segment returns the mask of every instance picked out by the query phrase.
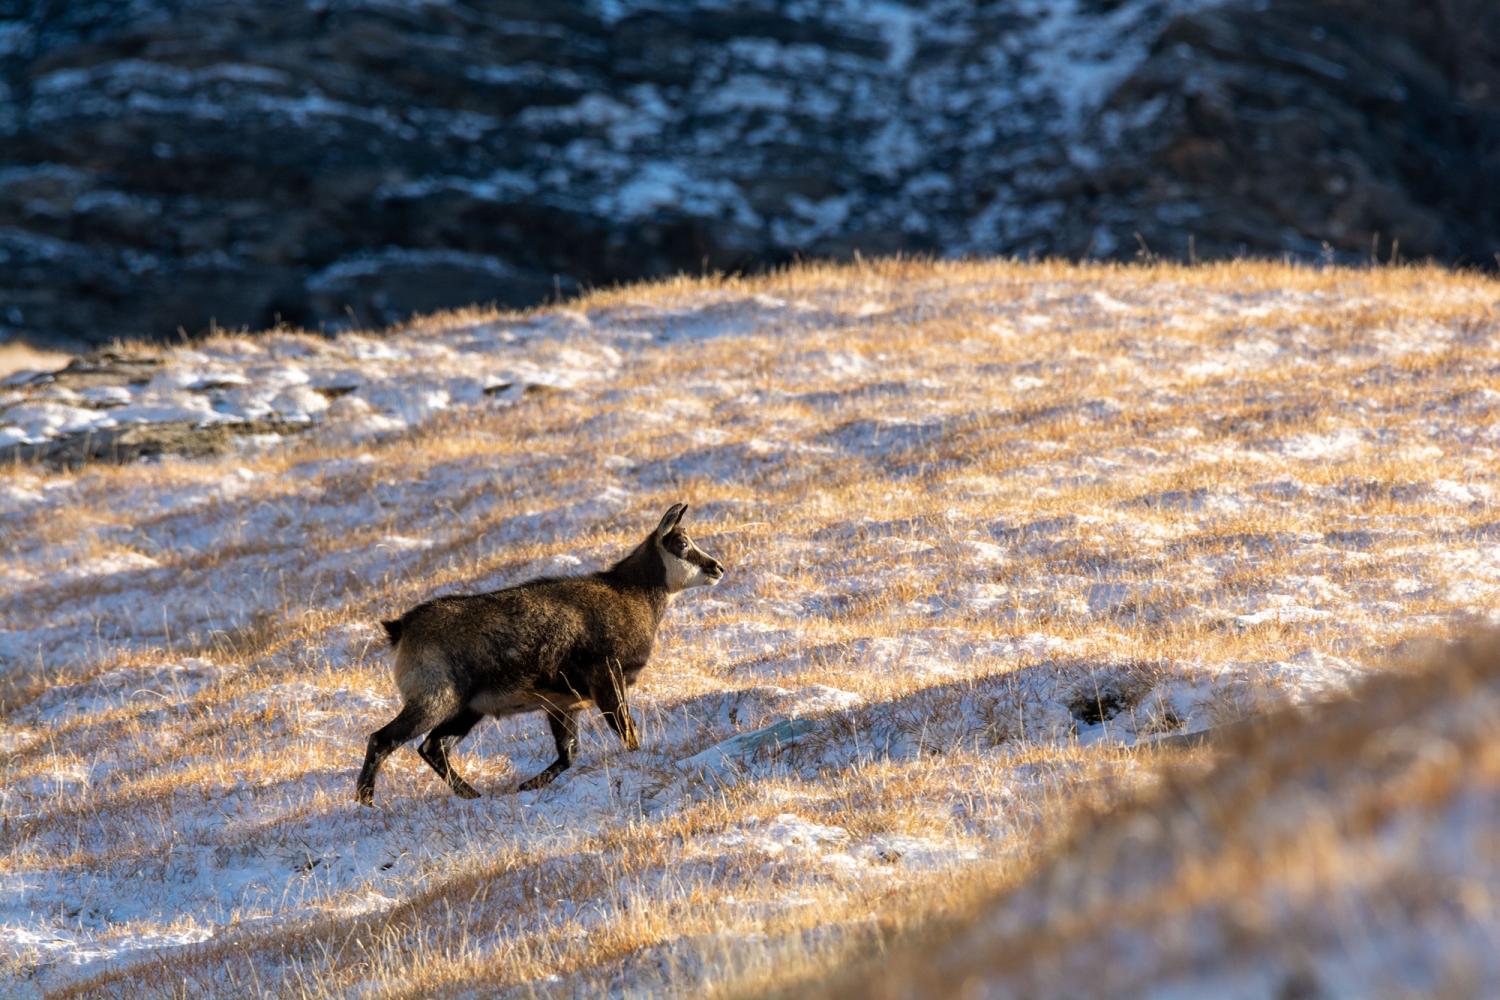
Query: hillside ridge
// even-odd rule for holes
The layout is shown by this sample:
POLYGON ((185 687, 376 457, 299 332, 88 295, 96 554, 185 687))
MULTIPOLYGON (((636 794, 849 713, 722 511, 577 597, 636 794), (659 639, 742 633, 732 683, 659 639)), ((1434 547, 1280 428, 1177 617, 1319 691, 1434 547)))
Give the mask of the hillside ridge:
MULTIPOLYGON (((262 996, 713 995, 787 986, 933 918, 965 913, 981 880, 1021 880, 1086 808, 1101 810, 1160 783, 1158 740, 1340 695, 1416 644, 1492 619, 1500 592, 1500 335, 1494 279, 1432 268, 1309 268, 1251 262, 1191 267, 885 260, 799 267, 757 278, 679 279, 600 292, 561 308, 443 313, 388 332, 224 334, 154 352, 141 385, 7 387, 0 413, 122 413, 157 421, 304 410, 298 432, 241 434, 214 455, 0 466, 0 886, 0 992, 26 997, 262 996), (390 758, 376 809, 357 806, 352 787, 367 735, 398 707, 381 621, 421 600, 608 565, 678 500, 691 504, 695 539, 728 569, 721 585, 676 601, 633 701, 643 748, 627 752, 591 718, 575 765, 546 791, 508 792, 554 756, 545 725, 535 718, 483 723, 454 754, 483 799, 455 799, 408 747, 390 758)), ((1208 751, 1190 748, 1173 758, 1197 768, 1208 751)))

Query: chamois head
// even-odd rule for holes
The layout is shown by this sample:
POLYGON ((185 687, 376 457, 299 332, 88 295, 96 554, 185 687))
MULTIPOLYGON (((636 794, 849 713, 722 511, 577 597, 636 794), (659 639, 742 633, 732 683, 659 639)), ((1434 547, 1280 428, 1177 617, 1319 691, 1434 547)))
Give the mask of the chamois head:
POLYGON ((697 547, 682 528, 680 523, 688 505, 679 503, 669 508, 656 529, 653 538, 654 546, 664 565, 668 593, 676 593, 693 587, 716 585, 725 573, 722 564, 697 547))

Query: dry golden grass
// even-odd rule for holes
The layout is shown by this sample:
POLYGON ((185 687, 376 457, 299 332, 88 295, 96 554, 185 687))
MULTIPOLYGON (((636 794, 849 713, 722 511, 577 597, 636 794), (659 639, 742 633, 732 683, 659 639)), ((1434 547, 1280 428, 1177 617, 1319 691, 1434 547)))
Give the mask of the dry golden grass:
POLYGON ((1212 767, 1168 762, 1149 791, 1076 811, 1070 832, 1021 878, 1001 867, 981 872, 971 883, 972 900, 882 949, 867 947, 836 977, 806 962, 803 980, 783 969, 767 979, 786 994, 862 998, 961 996, 1121 996, 1164 991, 1190 995, 1326 995, 1480 997, 1492 993, 1495 971, 1494 893, 1500 880, 1493 830, 1500 796, 1500 633, 1468 638, 1403 669, 1362 682, 1348 698, 1271 715, 1220 740, 1212 767))
POLYGON ((71 356, 62 352, 38 349, 23 343, 12 342, 0 344, 0 378, 25 370, 47 371, 61 368, 69 362, 71 356))
MULTIPOLYGON (((559 364, 625 329, 613 368, 510 404, 454 408, 403 434, 351 441, 358 413, 281 444, 224 458, 54 472, 17 466, 0 472, 0 569, 14 582, 0 606, 15 635, 0 646, 0 880, 14 888, 0 954, 15 989, 64 996, 586 995, 627 987, 643 994, 722 995, 806 983, 818 968, 973 905, 974 886, 1013 886, 1070 831, 1081 808, 1128 799, 1156 781, 1158 755, 1097 737, 1147 738, 1337 691, 1406 643, 1445 634, 1495 607, 1499 344, 1492 279, 1421 268, 1351 271, 1240 263, 1193 268, 889 261, 800 268, 758 279, 684 279, 601 292, 556 311, 434 315, 391 337, 436 353, 402 363, 458 371, 473 331, 540 329, 538 364, 559 364), (486 799, 455 801, 409 751, 393 757, 374 812, 354 807, 351 785, 366 734, 394 713, 394 695, 373 622, 435 593, 505 585, 535 573, 599 566, 677 499, 691 502, 694 537, 730 568, 722 587, 679 600, 664 626, 657 660, 634 695, 646 749, 629 755, 592 726, 580 762, 554 792, 504 794, 549 748, 536 721, 482 727, 456 758, 486 799), (815 734, 719 786, 684 778, 680 762, 732 735, 802 712, 823 718, 815 734)), ((344 364, 339 342, 279 333, 289 348, 344 364)))

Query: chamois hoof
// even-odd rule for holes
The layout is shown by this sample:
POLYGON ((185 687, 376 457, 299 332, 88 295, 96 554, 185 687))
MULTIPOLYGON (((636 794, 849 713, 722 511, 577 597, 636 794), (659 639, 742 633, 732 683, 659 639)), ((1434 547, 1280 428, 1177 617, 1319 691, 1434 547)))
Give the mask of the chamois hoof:
POLYGON ((363 788, 358 788, 356 791, 355 799, 358 804, 368 807, 373 807, 373 789, 363 788))
POLYGON ((463 799, 476 799, 481 797, 481 793, 476 789, 466 783, 462 785, 453 787, 454 794, 463 799))

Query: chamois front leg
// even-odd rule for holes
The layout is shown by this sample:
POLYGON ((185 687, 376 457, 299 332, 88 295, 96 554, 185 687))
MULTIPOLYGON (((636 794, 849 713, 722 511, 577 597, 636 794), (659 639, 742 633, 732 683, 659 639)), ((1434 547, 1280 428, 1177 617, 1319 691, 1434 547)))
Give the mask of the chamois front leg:
POLYGON ((577 732, 576 711, 550 707, 546 711, 558 753, 558 758, 542 772, 519 784, 517 791, 528 791, 545 787, 572 764, 577 751, 577 732))
POLYGON ((625 700, 625 682, 618 670, 612 670, 591 692, 592 697, 610 727, 621 739, 627 750, 638 750, 640 745, 635 724, 625 700))

